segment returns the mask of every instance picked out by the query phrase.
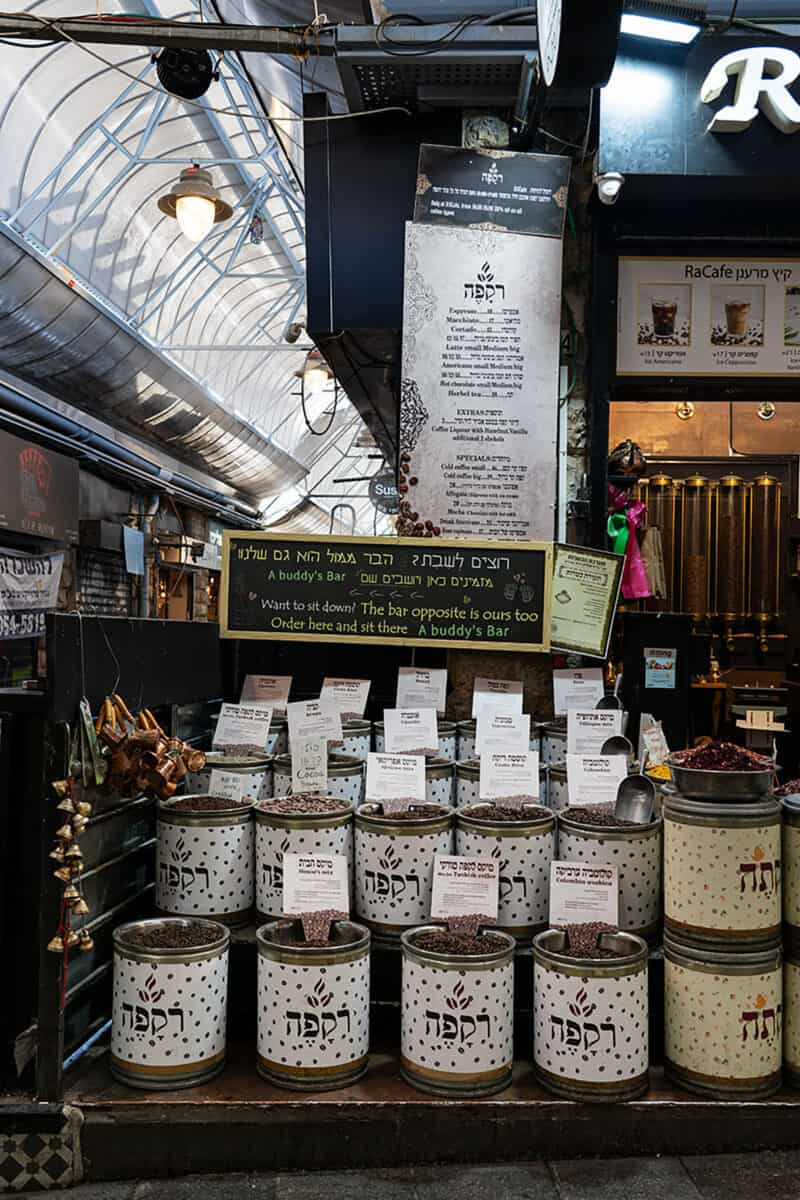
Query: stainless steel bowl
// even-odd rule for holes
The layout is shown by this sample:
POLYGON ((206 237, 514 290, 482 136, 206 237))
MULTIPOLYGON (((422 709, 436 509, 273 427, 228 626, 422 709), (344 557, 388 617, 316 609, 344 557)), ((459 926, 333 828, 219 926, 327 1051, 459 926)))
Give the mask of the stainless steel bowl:
POLYGON ((773 769, 758 771, 738 771, 702 770, 683 767, 670 755, 666 760, 672 772, 672 781, 677 792, 689 798, 737 802, 761 798, 771 794, 774 784, 775 773, 773 769))

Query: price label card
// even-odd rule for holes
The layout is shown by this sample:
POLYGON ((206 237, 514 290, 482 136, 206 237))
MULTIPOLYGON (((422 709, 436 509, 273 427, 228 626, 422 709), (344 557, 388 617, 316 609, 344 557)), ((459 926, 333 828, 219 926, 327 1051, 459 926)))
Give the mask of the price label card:
POLYGON ((331 910, 348 914, 350 901, 348 861, 345 855, 302 854, 284 853, 283 858, 283 912, 290 916, 331 910))
POLYGON ((621 734, 623 714, 621 710, 582 710, 574 709, 567 712, 567 754, 598 755, 604 744, 610 737, 621 734))
POLYGON ((225 703, 221 708, 213 740, 213 747, 218 748, 229 754, 263 753, 267 743, 272 715, 272 709, 258 706, 229 704, 225 703))
POLYGON ((508 807, 518 807, 536 800, 539 795, 539 751, 524 751, 520 753, 500 753, 494 752, 483 755, 480 760, 479 789, 479 799, 499 802, 508 807))
POLYGON ((384 709, 384 745, 387 752, 394 754, 409 754, 435 756, 438 752, 438 723, 435 709, 384 709))
POLYGON ((477 719, 475 752, 479 757, 484 754, 506 752, 524 752, 530 749, 530 714, 501 712, 481 712, 477 719))
POLYGON ((254 705, 271 707, 275 713, 281 716, 285 716, 292 680, 292 676, 251 675, 246 676, 241 693, 240 702, 254 705))
POLYGON ((495 858, 472 858, 435 855, 434 860, 434 871, 431 907, 431 917, 446 920, 457 917, 484 916, 493 922, 497 919, 499 895, 499 864, 495 858))
POLYGON ((615 803, 619 786, 628 775, 626 755, 591 756, 567 754, 567 773, 569 805, 592 806, 615 803))
POLYGON ((330 700, 337 706, 342 720, 363 718, 372 681, 355 679, 327 677, 323 679, 320 695, 320 700, 330 700))
POLYGON ((474 684, 472 707, 472 717, 477 719, 482 711, 488 712, 493 711, 516 713, 521 713, 523 705, 523 687, 522 682, 509 680, 498 680, 481 677, 476 677, 474 684))
POLYGON ((549 922, 551 927, 601 922, 617 928, 619 901, 618 871, 616 866, 600 865, 595 866, 584 863, 570 863, 553 861, 551 865, 549 922))
POLYGON ((556 716, 565 714, 571 709, 589 710, 595 708, 597 702, 603 698, 605 693, 602 671, 599 667, 579 670, 559 669, 553 672, 554 709, 556 716))
POLYGON ((311 793, 326 794, 328 789, 327 769, 328 759, 328 743, 324 734, 295 739, 292 743, 291 763, 292 767, 292 793, 311 793))
POLYGON ((446 669, 419 669, 411 667, 399 667, 398 674, 396 701, 396 708, 432 708, 440 715, 444 716, 446 707, 447 673, 446 669))
POLYGON ((366 800, 382 804, 386 812, 403 810, 413 804, 424 804, 426 799, 425 760, 422 756, 381 753, 368 753, 365 792, 366 800))
POLYGON ((315 700, 292 702, 287 705, 288 725, 290 752, 293 752, 294 742, 315 736, 324 736, 331 746, 342 745, 343 739, 340 711, 332 700, 315 700))
POLYGON ((215 768, 210 771, 209 790, 209 795, 239 802, 243 801, 246 778, 240 772, 230 771, 219 768, 215 768))

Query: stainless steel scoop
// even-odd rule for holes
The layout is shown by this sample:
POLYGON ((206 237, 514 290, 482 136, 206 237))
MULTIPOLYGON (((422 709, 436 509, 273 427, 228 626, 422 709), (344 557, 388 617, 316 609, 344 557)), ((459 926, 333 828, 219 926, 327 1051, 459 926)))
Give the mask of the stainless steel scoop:
POLYGON ((642 774, 634 774, 628 776, 619 786, 615 806, 615 816, 620 820, 635 824, 649 824, 653 817, 656 794, 656 789, 652 780, 642 774))

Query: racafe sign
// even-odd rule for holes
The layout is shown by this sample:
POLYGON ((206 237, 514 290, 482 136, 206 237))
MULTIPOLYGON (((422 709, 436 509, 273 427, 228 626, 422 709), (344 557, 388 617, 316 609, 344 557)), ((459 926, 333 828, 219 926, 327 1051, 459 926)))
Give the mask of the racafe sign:
POLYGON ((800 55, 787 47, 761 46, 734 50, 717 60, 708 72, 701 86, 700 97, 703 103, 712 104, 720 97, 732 76, 736 78, 734 102, 719 109, 711 119, 707 131, 718 133, 732 133, 746 131, 761 112, 780 131, 788 135, 800 131, 800 104, 789 89, 800 77, 800 55))

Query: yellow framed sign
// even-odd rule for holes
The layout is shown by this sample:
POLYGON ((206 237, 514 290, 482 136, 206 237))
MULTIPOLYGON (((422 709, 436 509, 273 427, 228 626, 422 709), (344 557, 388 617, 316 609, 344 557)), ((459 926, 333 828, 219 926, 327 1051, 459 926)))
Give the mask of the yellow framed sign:
POLYGON ((344 537, 240 532, 228 530, 223 533, 223 564, 220 597, 220 631, 223 638, 340 642, 540 652, 550 649, 551 543, 531 543, 404 538, 344 537))

